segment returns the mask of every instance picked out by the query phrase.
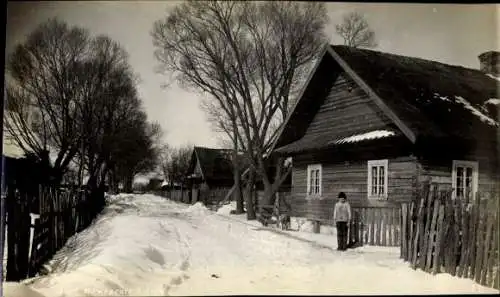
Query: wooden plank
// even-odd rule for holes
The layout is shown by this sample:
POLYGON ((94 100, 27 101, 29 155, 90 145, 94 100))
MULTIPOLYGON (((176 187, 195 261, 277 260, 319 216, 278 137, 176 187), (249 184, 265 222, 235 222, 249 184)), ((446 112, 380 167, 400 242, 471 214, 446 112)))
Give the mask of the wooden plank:
POLYGON ((414 236, 414 222, 413 218, 414 208, 416 207, 416 203, 412 201, 408 215, 409 232, 408 239, 408 260, 411 264, 413 252, 414 236))
POLYGON ((381 217, 381 228, 380 226, 381 234, 381 246, 387 246, 387 230, 388 232, 387 222, 388 218, 387 217, 387 210, 389 209, 383 208, 380 209, 381 217))
POLYGON ((468 209, 468 204, 466 202, 461 204, 461 210, 462 214, 461 219, 461 223, 462 239, 462 243, 460 253, 460 260, 458 269, 457 274, 458 277, 465 277, 467 270, 467 262, 470 242, 469 239, 469 221, 470 215, 468 209))
MULTIPOLYGON (((494 228, 492 239, 492 243, 490 261, 488 269, 489 272, 488 277, 487 286, 495 288, 495 280, 497 280, 499 276, 498 272, 499 272, 500 257, 499 252, 499 244, 498 246, 499 240, 500 232, 494 228)), ((495 215, 494 226, 500 226, 500 214, 499 216, 500 210, 500 201, 497 193, 497 196, 493 199, 496 201, 494 211, 495 209, 495 215)))
POLYGON ((395 235, 396 245, 402 246, 400 245, 402 244, 401 237, 401 232, 402 228, 401 221, 401 215, 402 211, 401 208, 398 208, 396 214, 396 220, 395 231, 395 235))
POLYGON ((393 218, 393 214, 394 210, 393 208, 389 208, 387 214, 388 214, 387 221, 388 232, 387 233, 387 242, 389 246, 394 246, 393 241, 393 223, 394 225, 393 218))
POLYGON ((366 210, 367 209, 363 208, 361 210, 362 215, 361 226, 361 238, 362 240, 361 245, 365 245, 367 242, 367 236, 366 219, 366 210))
POLYGON ((423 232, 421 225, 423 225, 423 217, 424 203, 424 199, 420 199, 420 202, 417 215, 417 222, 414 240, 413 247, 412 264, 412 268, 416 270, 417 264, 417 259, 418 253, 420 246, 420 238, 421 240, 420 232, 423 232))
POLYGON ((489 260, 491 243, 492 239, 492 234, 494 226, 495 220, 495 213, 491 209, 495 210, 494 205, 494 201, 490 198, 488 205, 489 207, 486 208, 485 213, 486 217, 484 217, 486 224, 486 230, 484 243, 484 247, 482 252, 483 254, 483 261, 481 269, 480 278, 479 282, 482 286, 486 285, 489 260))
POLYGON ((370 231, 369 238, 369 244, 373 246, 375 242, 375 231, 374 214, 374 210, 373 208, 371 209, 367 209, 368 213, 370 231))
MULTIPOLYGON (((492 276, 493 280, 492 283, 492 287, 498 290, 500 290, 500 253, 499 255, 500 249, 500 235, 499 230, 495 230, 494 235, 495 233, 494 240, 494 257, 491 257, 495 260, 494 261, 492 269, 492 276)), ((497 202, 496 215, 497 213, 496 225, 494 226, 499 226, 500 222, 500 214, 499 216, 500 208, 500 201, 498 201, 499 197, 496 197, 497 202)))
POLYGON ((474 264, 474 279, 478 284, 481 276, 481 269, 483 258, 484 239, 485 227, 485 213, 486 209, 483 203, 480 207, 478 218, 478 224, 476 229, 477 237, 476 260, 474 264))
POLYGON ((429 236, 428 241, 426 261, 424 269, 424 271, 430 272, 431 268, 433 256, 433 253, 435 253, 436 239, 436 232, 438 216, 439 211, 440 203, 438 199, 433 200, 432 209, 432 217, 430 218, 431 222, 429 229, 429 236))
POLYGON ((471 270, 473 256, 475 244, 476 244, 475 239, 475 226, 476 210, 477 206, 472 202, 469 208, 468 219, 468 245, 466 249, 466 254, 467 258, 465 259, 465 263, 463 275, 466 278, 471 278, 472 273, 471 270))
POLYGON ((437 223, 437 229, 435 251, 433 261, 432 273, 435 274, 439 273, 440 271, 441 246, 442 242, 443 231, 444 209, 444 205, 440 205, 439 207, 437 223))
POLYGON ((407 234, 406 230, 407 226, 407 214, 408 204, 405 203, 401 205, 401 245, 400 258, 405 259, 403 260, 407 261, 407 234))
POLYGON ((457 258, 459 254, 459 252, 461 236, 460 232, 461 232, 460 224, 461 220, 461 200, 459 199, 455 199, 455 203, 451 205, 453 205, 453 214, 454 218, 453 223, 453 236, 454 240, 452 258, 452 266, 451 274, 456 277, 457 267, 458 267, 457 258))
POLYGON ((453 260, 454 254, 455 237, 454 222, 454 211, 450 195, 446 195, 445 221, 445 226, 446 234, 444 243, 443 247, 447 247, 444 249, 445 261, 445 272, 450 273, 451 275, 453 266, 454 258, 453 260))
POLYGON ((376 210, 376 214, 377 230, 376 232, 377 242, 376 242, 378 246, 381 246, 382 244, 382 237, 383 233, 382 226, 383 228, 382 222, 383 218, 382 217, 382 210, 381 208, 377 208, 376 210))
POLYGON ((479 217, 481 203, 479 193, 474 201, 475 203, 475 207, 471 221, 471 249, 469 261, 469 278, 474 279, 475 274, 476 252, 478 244, 478 232, 477 232, 479 217))
POLYGON ((431 218, 433 207, 432 201, 433 189, 435 187, 430 187, 426 196, 425 207, 424 213, 425 216, 421 241, 421 246, 419 260, 419 265, 420 269, 425 270, 426 262, 426 256, 427 258, 430 243, 429 242, 430 232, 431 218))

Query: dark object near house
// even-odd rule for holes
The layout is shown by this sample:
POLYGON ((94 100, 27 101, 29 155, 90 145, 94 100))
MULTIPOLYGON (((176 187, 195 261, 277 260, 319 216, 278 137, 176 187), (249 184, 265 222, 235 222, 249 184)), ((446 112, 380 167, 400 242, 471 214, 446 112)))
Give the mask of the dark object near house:
POLYGON ((481 68, 487 72, 420 59, 344 46, 327 46, 306 84, 301 96, 287 119, 275 146, 274 153, 293 157, 292 188, 292 208, 295 216, 310 216, 322 219, 330 219, 337 192, 345 191, 352 206, 386 206, 412 201, 424 181, 430 180, 443 188, 454 189, 454 196, 462 197, 482 191, 499 191, 499 112, 500 84, 493 71, 496 66, 483 65, 494 60, 486 57, 498 56, 498 52, 484 55, 481 68))

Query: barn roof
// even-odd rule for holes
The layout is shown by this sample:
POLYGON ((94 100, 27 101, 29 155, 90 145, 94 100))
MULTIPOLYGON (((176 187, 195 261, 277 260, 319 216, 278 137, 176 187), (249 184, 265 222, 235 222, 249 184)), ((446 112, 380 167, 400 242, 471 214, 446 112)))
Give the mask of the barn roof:
MULTIPOLYGON (((498 79, 479 70, 466 68, 423 59, 343 46, 330 46, 321 60, 334 58, 335 63, 330 63, 332 77, 339 68, 351 75, 358 84, 365 84, 382 103, 399 123, 398 127, 409 136, 414 136, 413 142, 421 138, 439 138, 448 137, 467 140, 488 139, 495 140, 499 125, 498 112, 500 94, 500 83, 498 79)), ((311 117, 311 106, 321 104, 322 100, 302 96, 287 121, 277 142, 277 148, 285 145, 294 146, 295 151, 315 144, 300 144, 300 137, 286 130, 294 129, 290 123, 303 120, 302 116, 311 117), (309 102, 299 102, 305 100, 309 102)), ((330 138, 329 142, 336 140, 330 138)), ((318 145, 323 145, 319 140, 318 145)))

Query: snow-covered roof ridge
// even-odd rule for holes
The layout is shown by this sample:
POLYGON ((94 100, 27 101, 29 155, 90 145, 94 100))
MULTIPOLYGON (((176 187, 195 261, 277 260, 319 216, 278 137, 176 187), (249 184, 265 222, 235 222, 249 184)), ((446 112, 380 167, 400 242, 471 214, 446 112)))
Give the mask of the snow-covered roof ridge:
POLYGON ((388 130, 376 130, 372 131, 359 134, 351 135, 351 136, 340 139, 335 140, 330 142, 330 144, 334 143, 335 144, 349 143, 358 142, 362 141, 367 140, 382 138, 393 136, 396 134, 392 131, 388 130))
MULTIPOLYGON (((434 97, 450 103, 458 103, 462 105, 466 109, 476 116, 482 121, 490 125, 495 126, 500 126, 500 124, 488 115, 488 110, 483 106, 481 106, 482 111, 474 106, 467 100, 460 96, 454 96, 454 99, 451 99, 446 96, 443 96, 438 93, 434 93, 434 97)), ((500 99, 495 98, 491 98, 485 102, 484 101, 484 105, 490 104, 495 105, 500 105, 500 99)))
POLYGON ((492 74, 489 73, 485 75, 487 76, 498 81, 500 81, 500 77, 498 76, 496 76, 492 74))
POLYGON ((482 121, 490 125, 495 126, 499 126, 499 123, 487 115, 482 112, 478 109, 471 105, 471 103, 462 97, 460 96, 455 96, 455 100, 456 99, 458 103, 460 103, 473 114, 477 116, 482 121))
POLYGON ((500 99, 496 98, 492 98, 488 99, 485 103, 486 104, 496 105, 500 105, 500 99))

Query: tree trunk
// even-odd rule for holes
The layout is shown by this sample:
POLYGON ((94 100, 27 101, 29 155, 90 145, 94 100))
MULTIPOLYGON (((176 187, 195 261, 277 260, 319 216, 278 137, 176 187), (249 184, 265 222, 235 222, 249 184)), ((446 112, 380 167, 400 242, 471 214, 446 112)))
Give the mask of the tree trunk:
POLYGON ((255 220, 256 218, 256 213, 254 207, 254 197, 255 175, 255 171, 251 169, 250 170, 248 176, 247 183, 245 187, 245 196, 246 206, 247 220, 255 220))
MULTIPOLYGON (((270 181, 267 175, 266 171, 261 170, 261 174, 264 175, 262 179, 264 184, 263 203, 266 205, 274 205, 276 200, 276 192, 278 192, 281 185, 286 178, 289 173, 289 169, 287 170, 283 170, 284 163, 282 158, 278 158, 275 162, 276 170, 274 179, 272 183, 270 181)), ((260 163, 263 167, 265 163, 261 161, 260 163)))
POLYGON ((132 193, 133 191, 133 176, 130 175, 126 177, 124 183, 124 192, 127 193, 132 193))
POLYGON ((238 159, 237 151, 236 148, 233 152, 233 172, 234 190, 233 194, 234 199, 236 202, 236 214, 240 214, 244 213, 243 202, 243 197, 241 191, 241 177, 238 159))

